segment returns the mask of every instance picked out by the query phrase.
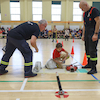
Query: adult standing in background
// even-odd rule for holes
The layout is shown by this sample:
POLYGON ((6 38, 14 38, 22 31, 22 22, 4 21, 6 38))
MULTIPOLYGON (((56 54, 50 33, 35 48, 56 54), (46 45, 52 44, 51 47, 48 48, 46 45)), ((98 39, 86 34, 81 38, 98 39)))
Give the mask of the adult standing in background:
POLYGON ((87 2, 83 0, 81 0, 79 6, 82 10, 83 11, 84 11, 83 15, 84 21, 83 32, 82 36, 82 40, 85 41, 85 49, 88 60, 88 64, 85 66, 81 68, 91 68, 91 70, 86 74, 92 74, 97 73, 96 65, 97 63, 97 51, 98 37, 100 22, 100 15, 98 9, 94 7, 89 6, 87 2))
POLYGON ((54 25, 53 32, 53 38, 52 42, 54 42, 54 38, 56 38, 57 30, 56 25, 54 25))
POLYGON ((67 42, 68 41, 69 35, 69 31, 66 27, 65 34, 65 42, 67 38, 67 42))
POLYGON ((31 39, 30 41, 31 45, 31 46, 35 48, 36 52, 38 52, 38 48, 36 44, 36 39, 37 39, 40 32, 41 31, 45 30, 45 29, 47 25, 47 21, 43 19, 44 20, 41 20, 37 23, 39 24, 32 22, 28 21, 28 22, 23 23, 14 28, 8 32, 6 47, 5 53, 2 58, 1 60, 0 69, 0 75, 2 75, 8 72, 8 70, 6 70, 7 67, 9 63, 9 60, 16 48, 21 52, 23 56, 25 61, 24 66, 24 77, 27 78, 36 76, 38 74, 34 74, 32 71, 33 64, 32 61, 33 56, 31 55, 33 55, 32 51, 29 46, 29 44, 25 41, 31 39))

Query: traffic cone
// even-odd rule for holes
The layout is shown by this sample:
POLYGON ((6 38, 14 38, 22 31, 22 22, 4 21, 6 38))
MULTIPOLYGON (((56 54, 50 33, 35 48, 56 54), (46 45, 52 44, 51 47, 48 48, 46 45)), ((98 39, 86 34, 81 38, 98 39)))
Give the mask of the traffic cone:
POLYGON ((72 46, 71 54, 74 54, 74 46, 72 46))
POLYGON ((85 52, 83 61, 82 65, 84 66, 88 64, 87 59, 86 53, 85 52))
POLYGON ((73 39, 73 44, 74 42, 74 37, 73 39))
POLYGON ((63 40, 62 42, 62 46, 65 46, 63 44, 63 40))
POLYGON ((57 42, 58 44, 58 39, 57 42))

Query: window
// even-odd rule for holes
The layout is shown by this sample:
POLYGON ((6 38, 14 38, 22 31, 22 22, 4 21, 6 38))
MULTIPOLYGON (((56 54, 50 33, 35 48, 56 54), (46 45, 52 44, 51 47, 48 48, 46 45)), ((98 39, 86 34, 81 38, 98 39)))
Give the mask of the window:
POLYGON ((1 12, 0 14, 0 21, 1 19, 1 12))
POLYGON ((10 9, 11 21, 20 21, 20 2, 18 1, 13 1, 11 0, 10 3, 10 9))
POLYGON ((61 21, 61 1, 52 1, 52 3, 51 7, 52 5, 51 10, 51 17, 52 19, 50 20, 55 21, 61 21))
POLYGON ((42 1, 33 1, 32 4, 32 11, 33 17, 33 21, 38 21, 42 19, 42 1))
POLYGON ((81 2, 73 2, 73 21, 82 21, 82 17, 83 13, 81 9, 79 7, 79 3, 81 2))
POLYGON ((0 14, 0 21, 1 19, 1 12, 0 14))
POLYGON ((0 4, 0 21, 1 19, 1 2, 0 4))

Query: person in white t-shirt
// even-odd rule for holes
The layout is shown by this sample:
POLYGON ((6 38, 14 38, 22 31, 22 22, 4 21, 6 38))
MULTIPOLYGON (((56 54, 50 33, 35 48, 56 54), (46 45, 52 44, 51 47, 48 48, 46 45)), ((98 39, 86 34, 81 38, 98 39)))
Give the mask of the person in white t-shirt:
POLYGON ((69 35, 69 31, 66 27, 65 34, 65 42, 67 38, 67 42, 68 41, 69 35))

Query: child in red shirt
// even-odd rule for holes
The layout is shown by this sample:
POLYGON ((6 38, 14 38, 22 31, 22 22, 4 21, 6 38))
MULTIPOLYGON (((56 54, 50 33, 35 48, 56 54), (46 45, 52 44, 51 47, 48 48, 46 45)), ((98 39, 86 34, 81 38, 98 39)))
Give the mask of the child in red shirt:
POLYGON ((53 52, 53 60, 56 64, 58 69, 59 68, 63 68, 62 64, 66 61, 65 60, 69 58, 68 52, 64 49, 62 48, 62 44, 61 43, 57 43, 56 46, 56 47, 53 52), (64 54, 61 52, 66 52, 64 54))
POLYGON ((53 59, 51 59, 46 63, 45 67, 49 69, 60 68, 62 69, 63 68, 62 64, 66 61, 65 60, 69 58, 68 52, 64 49, 62 48, 62 44, 61 43, 57 43, 56 46, 56 47, 53 52, 53 59), (62 53, 63 52, 65 53, 62 53))

